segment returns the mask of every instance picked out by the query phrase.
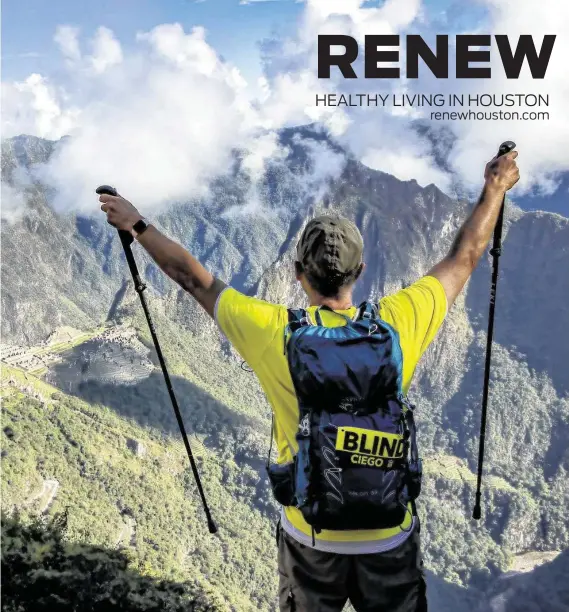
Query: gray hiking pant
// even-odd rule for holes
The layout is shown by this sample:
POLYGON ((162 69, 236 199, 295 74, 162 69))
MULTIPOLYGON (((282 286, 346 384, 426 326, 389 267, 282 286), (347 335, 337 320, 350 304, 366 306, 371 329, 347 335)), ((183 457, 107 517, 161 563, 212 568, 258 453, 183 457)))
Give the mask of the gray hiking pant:
POLYGON ((357 612, 427 612, 426 588, 423 575, 420 547, 420 525, 417 519, 417 525, 412 533, 403 544, 387 552, 370 554, 350 555, 324 552, 313 549, 298 542, 286 533, 279 524, 277 528, 279 583, 279 602, 281 612, 341 612, 348 599, 357 612))

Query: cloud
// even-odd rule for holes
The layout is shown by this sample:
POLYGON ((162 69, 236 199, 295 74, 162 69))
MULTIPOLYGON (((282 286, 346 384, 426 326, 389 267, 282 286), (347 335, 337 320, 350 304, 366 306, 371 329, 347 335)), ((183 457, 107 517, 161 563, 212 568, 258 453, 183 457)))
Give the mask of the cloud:
POLYGON ((21 217, 25 208, 25 199, 23 191, 21 187, 14 187, 3 180, 0 183, 1 190, 0 195, 1 206, 0 207, 0 218, 5 222, 11 224, 17 222, 21 217))
MULTIPOLYGON (((66 90, 37 73, 20 83, 3 84, 3 135, 30 133, 49 138, 72 134, 45 171, 45 177, 59 190, 58 206, 97 211, 93 190, 99 183, 110 183, 149 212, 168 202, 206 194, 209 180, 232 169, 233 150, 243 151, 244 166, 252 181, 251 195, 252 209, 258 210, 263 197, 254 184, 268 164, 282 161, 283 152, 275 135, 280 128, 315 122, 369 166, 424 185, 434 183, 446 191, 458 181, 473 189, 480 189, 484 165, 504 139, 517 141, 522 180, 518 191, 533 189, 549 192, 556 188, 559 173, 569 169, 569 148, 560 145, 569 139, 569 89, 564 62, 569 55, 568 40, 560 35, 569 29, 569 5, 552 0, 542 0, 539 12, 529 0, 479 0, 486 11, 476 28, 483 33, 507 33, 515 44, 518 34, 531 32, 538 43, 544 33, 559 33, 545 80, 532 80, 526 65, 519 80, 506 80, 496 48, 492 46, 493 76, 491 80, 434 79, 422 65, 420 79, 343 79, 335 69, 331 79, 317 79, 317 36, 323 33, 341 33, 356 37, 361 43, 366 34, 420 33, 432 44, 437 26, 420 0, 388 0, 381 4, 358 0, 306 0, 298 27, 292 36, 265 41, 262 47, 264 75, 259 84, 260 98, 250 99, 249 87, 236 67, 219 57, 201 26, 186 32, 180 24, 163 24, 137 36, 135 45, 124 51, 111 30, 101 27, 83 47, 76 27, 60 26, 55 37, 69 71, 66 90), (413 109, 328 107, 314 105, 317 92, 389 94, 474 93, 547 93, 551 101, 549 122, 459 121, 448 123, 430 121, 430 107, 413 109), (433 134, 445 127, 448 136, 433 145, 433 134)), ((341 172, 342 163, 333 151, 324 151, 311 144, 315 167, 341 172)), ((327 180, 306 179, 305 183, 318 191, 327 180)), ((354 65, 358 75, 363 74, 362 56, 354 65)))
POLYGON ((104 27, 100 27, 97 31, 96 35, 93 41, 93 54, 90 58, 91 65, 97 74, 101 74, 111 67, 121 63, 123 59, 122 49, 120 44, 116 39, 112 31, 104 27))
POLYGON ((250 178, 250 186, 247 193, 244 206, 231 206, 224 214, 229 217, 237 215, 262 214, 266 211, 263 205, 264 195, 263 178, 270 163, 281 163, 287 155, 287 150, 279 144, 277 133, 268 131, 249 141, 247 148, 243 153, 240 169, 250 178))
POLYGON ((306 8, 302 26, 299 32, 299 36, 303 43, 309 45, 315 45, 319 34, 342 34, 352 36, 362 43, 365 35, 398 33, 407 27, 420 15, 421 0, 387 0, 380 6, 372 6, 365 0, 306 0, 306 8))
POLYGON ((388 109, 357 109, 342 107, 315 106, 315 94, 338 93, 368 93, 392 92, 401 86, 396 82, 379 82, 343 79, 336 74, 330 79, 317 79, 317 42, 319 34, 343 34, 352 36, 362 43, 367 34, 398 34, 422 17, 421 0, 389 0, 380 6, 372 6, 364 0, 307 0, 306 7, 299 29, 293 38, 265 43, 264 50, 265 70, 267 75, 266 94, 262 108, 275 125, 315 122, 323 124, 333 136, 365 163, 376 169, 391 173, 404 180, 414 178, 423 185, 435 183, 442 189, 449 188, 451 180, 447 173, 439 169, 431 152, 430 143, 418 135, 410 124, 417 116, 398 113, 388 109))
POLYGON ((123 59, 122 47, 111 30, 102 26, 97 29, 94 36, 89 42, 92 51, 91 55, 83 56, 81 51, 79 38, 80 34, 79 28, 68 25, 59 25, 56 30, 54 41, 59 48, 69 68, 99 74, 106 72, 110 68, 121 63, 123 59))
POLYGON ((262 136, 257 114, 244 95, 245 84, 236 68, 222 61, 207 42, 202 27, 186 33, 178 23, 160 26, 138 36, 136 51, 118 55, 111 32, 98 31, 93 57, 98 58, 100 70, 86 72, 78 66, 73 73, 78 91, 91 90, 96 94, 82 106, 79 120, 68 141, 60 147, 48 166, 41 170, 41 177, 57 189, 56 208, 67 209, 71 206, 85 212, 98 210, 94 189, 101 183, 113 184, 123 194, 152 215, 160 205, 206 194, 208 184, 213 178, 231 170, 234 149, 256 150, 262 136))
POLYGON ((81 54, 78 37, 79 35, 79 28, 67 25, 62 25, 57 28, 54 39, 64 57, 71 63, 79 62, 81 59, 81 54))
POLYGON ((311 198, 315 201, 322 199, 325 195, 328 189, 330 182, 337 179, 341 176, 347 161, 345 155, 331 148, 326 141, 311 139, 313 138, 303 137, 297 134, 292 141, 298 145, 302 145, 308 152, 310 157, 311 163, 308 168, 300 178, 300 185, 304 192, 304 197, 311 198))
MULTIPOLYGON (((58 29, 58 36, 65 60, 75 58, 70 65, 69 91, 59 90, 45 78, 36 74, 34 87, 42 89, 45 107, 41 113, 20 97, 14 101, 30 109, 30 118, 24 122, 18 113, 10 112, 4 117, 5 125, 12 123, 12 133, 23 131, 50 138, 58 138, 66 132, 72 136, 59 147, 47 167, 35 169, 37 177, 53 186, 57 195, 54 204, 60 210, 77 209, 85 213, 98 213, 99 207, 93 190, 101 183, 111 184, 150 215, 169 202, 207 196, 208 183, 214 178, 232 170, 235 150, 242 151, 242 169, 251 180, 247 210, 261 212, 263 198, 262 177, 269 163, 282 163, 286 152, 279 143, 278 130, 284 126, 316 120, 326 124, 328 111, 315 112, 307 97, 299 110, 298 98, 315 84, 314 76, 305 71, 291 76, 284 75, 267 86, 264 103, 256 104, 247 98, 247 84, 236 67, 221 59, 207 41, 205 30, 199 26, 186 33, 180 24, 165 24, 137 35, 135 51, 123 53, 111 31, 100 28, 92 41, 93 55, 80 54, 76 29, 58 29)), ((339 168, 338 155, 312 147, 321 160, 303 180, 318 191, 326 173, 339 168)), ((336 119, 328 125, 331 132, 342 122, 336 119)))
POLYGON ((273 2, 284 1, 282 0, 240 0, 239 3, 241 5, 247 5, 263 3, 269 2, 273 2))
MULTIPOLYGON (((370 34, 400 34, 403 43, 406 33, 421 33, 432 45, 436 33, 437 21, 429 20, 428 6, 417 0, 389 0, 379 6, 360 0, 307 0, 299 30, 290 39, 269 41, 263 45, 267 88, 272 92, 266 103, 274 109, 273 116, 282 108, 281 117, 323 121, 334 127, 337 138, 365 163, 403 179, 415 178, 422 184, 433 182, 443 189, 449 189, 452 181, 458 180, 471 190, 479 189, 485 162, 494 155, 501 141, 512 139, 518 143, 522 179, 516 189, 518 193, 532 189, 548 192, 556 188, 560 172, 569 170, 569 149, 559 145, 569 139, 569 82, 566 77, 566 59, 569 55, 569 39, 562 34, 569 30, 569 4, 553 0, 543 0, 538 11, 530 0, 481 0, 480 5, 486 9, 485 18, 478 22, 475 29, 481 33, 507 33, 515 46, 518 35, 531 33, 538 46, 544 34, 558 34, 545 80, 533 80, 526 64, 518 80, 506 79, 495 42, 492 47, 492 80, 434 79, 425 66, 421 66, 420 79, 363 79, 363 52, 353 65, 359 79, 344 79, 336 68, 329 79, 317 79, 317 38, 319 34, 346 34, 358 39, 362 52, 364 37, 370 34), (546 110, 550 113, 550 121, 430 121, 431 110, 458 110, 454 108, 417 108, 412 111, 391 108, 333 108, 325 112, 315 108, 315 93, 323 94, 332 91, 336 93, 405 94, 470 94, 540 93, 549 95, 550 105, 546 110), (446 167, 455 173, 455 178, 438 166, 432 140, 425 129, 435 131, 445 126, 454 137, 446 155, 446 167)), ((443 30, 452 32, 453 25, 451 20, 443 30)), ((404 65, 404 53, 402 48, 400 64, 404 65)))
POLYGON ((2 90, 2 137, 9 137, 21 134, 30 134, 49 139, 58 139, 72 131, 78 120, 80 110, 72 105, 65 106, 64 94, 43 76, 33 73, 24 82, 3 83, 2 90))
POLYGON ((526 63, 519 79, 510 82, 505 76, 495 45, 492 49, 493 75, 491 80, 486 80, 476 86, 476 93, 503 94, 501 93, 548 94, 550 102, 550 107, 535 110, 544 110, 550 113, 550 121, 526 121, 458 122, 453 127, 457 140, 451 160, 455 168, 466 181, 473 183, 478 177, 477 170, 487 156, 486 151, 494 149, 503 140, 513 140, 517 143, 520 154, 518 159, 521 175, 519 191, 535 188, 547 193, 556 187, 558 173, 569 170, 569 149, 564 145, 569 139, 569 83, 567 79, 567 58, 569 54, 569 40, 565 34, 569 29, 569 4, 551 0, 542 0, 537 11, 534 3, 508 0, 483 0, 489 10, 487 32, 507 32, 511 41, 516 42, 519 35, 531 33, 539 47, 545 34, 558 34, 546 75, 543 80, 533 80, 526 63))
POLYGON ((434 167, 434 159, 429 156, 425 157, 421 156, 420 150, 405 147, 397 149, 388 148, 384 149, 373 148, 362 156, 362 163, 370 167, 396 176, 401 180, 415 180, 423 186, 433 183, 437 185, 445 191, 449 189, 451 185, 450 178, 442 171, 434 167))

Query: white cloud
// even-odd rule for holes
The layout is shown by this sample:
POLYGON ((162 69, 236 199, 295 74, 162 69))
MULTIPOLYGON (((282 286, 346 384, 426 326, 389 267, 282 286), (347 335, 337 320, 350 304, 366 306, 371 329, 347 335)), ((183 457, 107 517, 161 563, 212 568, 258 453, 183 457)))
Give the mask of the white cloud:
POLYGON ((261 3, 268 2, 274 2, 283 1, 281 0, 240 0, 239 4, 242 5, 248 5, 261 3))
POLYGON ((268 78, 266 89, 270 92, 263 101, 263 112, 277 125, 296 123, 320 122, 343 144, 373 168, 389 172, 405 181, 414 178, 421 184, 436 183, 442 190, 449 186, 450 178, 437 167, 429 152, 428 143, 422 141, 410 126, 410 122, 417 116, 398 117, 401 113, 392 109, 361 109, 315 106, 315 95, 329 93, 378 93, 395 91, 402 86, 397 81, 381 82, 359 79, 344 79, 335 72, 330 79, 317 79, 317 42, 319 34, 342 34, 354 36, 362 45, 366 34, 390 34, 399 33, 421 18, 421 0, 389 0, 380 6, 372 6, 364 0, 307 0, 305 13, 297 34, 293 39, 281 41, 271 52, 266 63, 268 78))
POLYGON ((54 40, 59 47, 64 57, 69 61, 73 63, 81 61, 81 53, 78 39, 79 33, 79 28, 67 25, 62 25, 57 28, 54 38, 54 40))
POLYGON ((265 171, 267 160, 275 160, 284 158, 285 152, 279 144, 276 133, 267 133, 259 137, 243 158, 242 165, 242 170, 249 175, 253 182, 261 180, 265 171))
MULTIPOLYGON (((314 103, 315 93, 381 93, 386 94, 459 93, 548 93, 551 103, 548 109, 550 121, 454 121, 446 124, 456 138, 454 148, 449 153, 449 165, 469 189, 480 188, 485 162, 494 155, 501 141, 513 139, 517 142, 520 153, 519 162, 522 178, 517 188, 518 193, 536 186, 546 192, 555 188, 557 172, 569 170, 569 149, 560 144, 569 140, 569 82, 566 77, 566 59, 569 55, 569 39, 562 34, 569 29, 569 3, 561 3, 557 0, 543 0, 538 11, 530 0, 480 0, 488 9, 487 20, 476 25, 476 31, 483 33, 507 33, 513 45, 517 44, 517 35, 531 33, 539 46, 544 34, 558 34, 546 79, 533 80, 526 64, 519 79, 507 80, 494 42, 492 47, 493 75, 491 80, 432 79, 424 66, 421 79, 363 79, 362 52, 354 67, 359 79, 344 79, 336 68, 329 79, 316 79, 317 34, 342 34, 354 36, 362 46, 366 34, 400 33, 402 39, 409 32, 420 33, 434 40, 434 34, 428 20, 428 5, 422 6, 420 0, 389 0, 379 6, 360 0, 308 0, 300 28, 293 38, 267 46, 266 68, 271 96, 267 100, 273 116, 297 118, 303 115, 336 126, 335 135, 364 162, 405 180, 415 178, 422 184, 433 182, 443 189, 449 188, 451 178, 438 168, 431 154, 431 142, 414 129, 414 122, 421 119, 437 129, 445 124, 429 120, 431 110, 458 110, 426 107, 407 111, 392 108, 335 108, 319 112, 314 103)), ((401 64, 404 64, 404 53, 400 52, 401 64)))
POLYGON ((54 41, 59 48, 69 69, 77 71, 92 72, 96 74, 102 74, 112 67, 122 62, 123 56, 121 45, 110 29, 100 26, 89 43, 93 54, 84 56, 81 51, 79 36, 80 36, 80 28, 68 25, 59 25, 56 30, 54 41))
POLYGON ((365 0, 307 0, 303 26, 300 31, 300 38, 307 44, 315 44, 317 34, 342 34, 352 36, 362 43, 366 34, 392 34, 402 30, 411 24, 420 14, 421 0, 387 0, 379 6, 372 6, 365 0))
POLYGON ((450 189, 450 180, 448 176, 434 167, 434 160, 430 157, 421 156, 420 151, 407 148, 399 149, 388 148, 384 149, 373 148, 362 156, 362 163, 370 167, 396 176, 401 180, 415 180, 422 186, 434 183, 444 190, 450 189))
POLYGON ((341 176, 347 161, 345 155, 331 148, 326 141, 317 140, 297 135, 294 138, 294 142, 303 146, 309 152, 311 163, 308 169, 301 178, 301 186, 305 192, 305 197, 309 197, 316 201, 320 200, 326 193, 329 185, 331 181, 336 180, 341 176))
POLYGON ((97 74, 101 74, 111 67, 121 63, 123 58, 121 46, 114 36, 112 31, 104 27, 100 27, 97 31, 96 35, 93 41, 93 54, 90 58, 91 65, 97 74))
POLYGON ((277 74, 270 83, 266 82, 266 93, 259 107, 259 116, 262 126, 268 129, 277 129, 283 126, 303 124, 318 121, 325 121, 334 113, 324 107, 317 108, 314 104, 314 92, 321 88, 314 73, 308 70, 301 70, 297 72, 277 74))
POLYGON ((510 81, 505 77, 496 46, 492 47, 493 73, 492 78, 477 85, 476 93, 500 94, 505 93, 534 93, 549 94, 550 107, 532 110, 544 110, 550 113, 550 121, 526 121, 458 122, 452 126, 458 138, 452 161, 455 167, 462 177, 470 183, 479 181, 479 167, 488 156, 487 151, 496 149, 501 141, 513 140, 517 143, 520 154, 518 160, 521 176, 519 191, 536 186, 546 192, 551 190, 556 183, 555 178, 556 173, 569 170, 569 149, 563 144, 569 141, 569 82, 567 78, 567 59, 569 55, 569 40, 565 34, 569 29, 569 3, 552 0, 542 0, 537 11, 534 3, 509 0, 484 0, 491 12, 487 32, 508 33, 511 43, 516 44, 519 35, 531 33, 538 49, 545 34, 558 34, 545 78, 541 80, 533 80, 526 62, 519 79, 510 81))
POLYGON ((244 96, 242 78, 235 68, 221 61, 206 41, 204 29, 197 28, 186 34, 179 24, 160 26, 147 33, 139 35, 137 52, 123 56, 121 62, 108 67, 105 75, 79 70, 74 74, 80 90, 91 89, 98 94, 81 108, 81 120, 69 139, 43 172, 43 178, 57 188, 58 198, 55 205, 66 208, 71 205, 84 211, 99 211, 94 189, 101 183, 113 184, 123 194, 150 214, 166 202, 204 194, 209 180, 229 170, 233 161, 232 152, 235 148, 254 149, 260 133, 256 113, 244 96))
POLYGON ((137 36, 138 40, 147 41, 151 46, 155 54, 181 69, 188 70, 206 75, 211 75, 222 67, 215 50, 205 42, 205 29, 201 27, 194 27, 190 35, 186 34, 181 25, 177 24, 167 24, 158 26, 148 33, 142 33, 137 36))
POLYGON ((6 182, 2 180, 0 184, 1 189, 0 194, 0 218, 7 223, 15 223, 20 219, 25 207, 25 198, 21 188, 15 188, 6 182))
MULTIPOLYGON (((288 126, 318 122, 364 163, 405 180, 414 178, 422 185, 433 183, 448 190, 452 178, 437 166, 429 139, 415 129, 416 119, 428 119, 431 109, 338 108, 315 107, 315 93, 487 93, 548 93, 551 99, 550 122, 452 122, 448 127, 456 139, 448 138, 449 165, 466 184, 479 189, 484 166, 502 140, 513 139, 520 145, 521 190, 536 186, 544 191, 555 189, 557 173, 569 169, 569 148, 561 145, 569 139, 569 86, 564 65, 569 54, 569 41, 561 36, 569 27, 569 5, 553 0, 542 0, 539 12, 529 0, 480 0, 488 6, 487 21, 476 26, 479 32, 507 33, 515 44, 517 34, 530 32, 539 44, 544 33, 559 33, 546 79, 533 81, 525 68, 519 80, 506 80, 495 47, 493 51, 493 80, 440 80, 428 77, 425 69, 420 80, 343 79, 335 69, 331 79, 317 79, 317 37, 319 33, 349 33, 361 42, 366 34, 419 32, 432 38, 426 7, 418 0, 388 0, 382 4, 356 0, 306 0, 298 29, 292 37, 264 44, 264 76, 258 84, 259 100, 248 99, 250 88, 236 67, 221 59, 208 43, 205 29, 197 27, 187 33, 180 24, 164 24, 137 36, 135 50, 124 51, 110 29, 99 28, 91 43, 92 55, 81 54, 78 29, 66 25, 58 29, 55 37, 71 72, 67 91, 37 74, 20 83, 5 84, 2 91, 4 136, 26 132, 53 139, 70 132, 72 136, 48 168, 48 177, 59 190, 61 205, 97 211, 93 190, 99 183, 114 183, 124 195, 149 210, 165 202, 204 193, 211 178, 230 169, 233 149, 245 151, 245 166, 254 183, 268 163, 282 158, 275 131, 288 126)), ((337 171, 342 165, 330 152, 313 148, 317 176, 320 161, 337 171)), ((251 197, 256 207, 260 197, 252 187, 251 197)), ((362 75, 361 56, 354 68, 362 75)), ((441 129, 443 122, 431 122, 432 128, 441 129)))
POLYGON ((72 130, 76 124, 80 113, 79 109, 73 106, 64 107, 64 94, 49 83, 47 79, 38 74, 32 74, 24 82, 2 83, 2 137, 9 137, 21 134, 30 134, 50 139, 58 139, 72 130))
POLYGON ((250 184, 244 206, 232 206, 225 213, 226 217, 245 214, 262 214, 267 211, 263 205, 263 192, 262 187, 264 174, 270 163, 278 163, 284 160, 288 151, 279 144, 277 132, 266 132, 259 135, 248 142, 242 156, 241 169, 250 179, 250 184))

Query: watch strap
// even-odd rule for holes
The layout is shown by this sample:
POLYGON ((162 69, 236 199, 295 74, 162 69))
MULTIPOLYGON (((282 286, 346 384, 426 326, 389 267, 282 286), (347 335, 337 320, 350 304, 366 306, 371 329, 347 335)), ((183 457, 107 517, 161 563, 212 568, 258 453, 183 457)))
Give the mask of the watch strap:
POLYGON ((147 229, 149 224, 145 218, 141 218, 133 225, 132 229, 132 233, 135 238, 137 238, 147 229))

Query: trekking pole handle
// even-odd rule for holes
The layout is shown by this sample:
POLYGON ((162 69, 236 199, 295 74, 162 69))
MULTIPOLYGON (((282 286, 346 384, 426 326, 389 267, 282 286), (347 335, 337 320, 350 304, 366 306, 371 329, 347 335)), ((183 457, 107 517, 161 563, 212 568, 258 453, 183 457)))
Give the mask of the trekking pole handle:
MULTIPOLYGON (((493 245, 490 253, 495 259, 501 255, 501 247, 505 201, 505 195, 504 195, 498 220, 494 232, 493 241, 493 245)), ((505 141, 500 146, 497 157, 500 157, 507 154, 516 148, 516 144, 512 141, 505 141)))
MULTIPOLYGON (((117 229, 129 268, 135 284, 136 291, 140 293, 142 291, 146 288, 140 276, 130 245, 133 243, 134 239, 129 231, 117 229)), ((117 191, 114 187, 107 185, 101 185, 95 190, 98 195, 104 194, 118 197, 119 195, 117 191)))
MULTIPOLYGON (((114 187, 107 185, 100 185, 96 190, 97 195, 104 195, 102 194, 118 197, 119 195, 117 191, 114 187)), ((119 236, 120 236, 123 247, 129 246, 133 242, 134 238, 128 231, 124 230, 118 230, 119 236)))
POLYGON ((512 151, 516 146, 515 142, 511 141, 504 141, 500 146, 497 157, 503 156, 504 155, 512 151))

